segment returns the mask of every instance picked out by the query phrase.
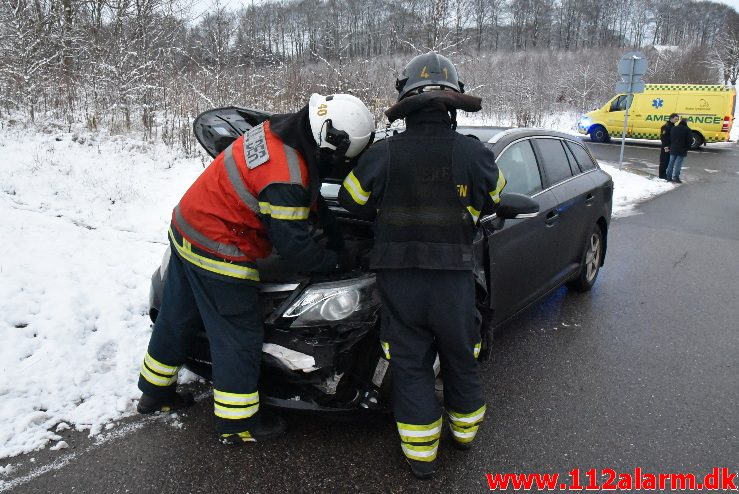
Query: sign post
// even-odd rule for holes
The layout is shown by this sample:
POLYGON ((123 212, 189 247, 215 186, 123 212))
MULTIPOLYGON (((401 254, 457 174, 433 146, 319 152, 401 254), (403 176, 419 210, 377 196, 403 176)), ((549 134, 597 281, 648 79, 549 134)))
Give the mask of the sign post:
POLYGON ((633 99, 633 93, 640 93, 644 91, 645 85, 641 78, 647 72, 647 60, 643 53, 637 52, 629 52, 622 57, 618 64, 618 71, 620 76, 620 80, 616 85, 616 91, 619 93, 623 92, 627 93, 625 114, 619 162, 619 169, 621 169, 623 160, 626 132, 627 134, 629 110, 633 99))

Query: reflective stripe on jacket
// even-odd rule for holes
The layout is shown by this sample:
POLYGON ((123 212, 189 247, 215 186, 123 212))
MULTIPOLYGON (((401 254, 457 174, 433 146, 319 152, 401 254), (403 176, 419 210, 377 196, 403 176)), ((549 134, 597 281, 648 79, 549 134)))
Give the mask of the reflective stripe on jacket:
POLYGON ((309 189, 309 175, 306 163, 296 150, 284 144, 270 129, 270 122, 266 121, 237 139, 209 165, 187 191, 173 211, 172 222, 179 234, 205 254, 211 254, 212 258, 236 262, 250 262, 268 256, 273 248, 262 220, 265 216, 283 220, 304 220, 308 218, 310 204, 291 205, 275 205, 259 200, 261 192, 268 186, 274 184, 297 185, 309 189))

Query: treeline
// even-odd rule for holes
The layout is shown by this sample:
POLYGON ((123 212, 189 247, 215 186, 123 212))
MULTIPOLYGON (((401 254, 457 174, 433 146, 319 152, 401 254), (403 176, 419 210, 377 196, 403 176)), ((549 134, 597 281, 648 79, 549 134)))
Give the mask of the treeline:
POLYGON ((647 81, 686 83, 735 83, 739 66, 739 13, 719 3, 684 0, 617 0, 607 3, 590 0, 411 0, 403 2, 384 0, 272 0, 230 11, 216 3, 196 20, 179 0, 0 0, 0 117, 11 115, 75 125, 81 122, 93 129, 103 127, 118 131, 143 130, 147 138, 161 138, 191 151, 191 119, 203 109, 232 104, 286 112, 302 107, 310 92, 350 92, 365 100, 378 116, 394 99, 393 81, 409 58, 432 48, 454 59, 468 88, 484 98, 486 111, 505 115, 520 125, 539 125, 546 113, 568 109, 583 110, 600 103, 613 92, 616 61, 630 48, 645 50, 651 63, 647 81))

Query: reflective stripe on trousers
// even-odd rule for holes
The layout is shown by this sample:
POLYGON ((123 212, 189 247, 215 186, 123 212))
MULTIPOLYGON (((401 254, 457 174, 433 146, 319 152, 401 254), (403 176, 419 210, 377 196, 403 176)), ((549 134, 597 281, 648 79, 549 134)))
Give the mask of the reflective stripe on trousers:
POLYGON ((461 443, 469 443, 474 439, 479 428, 480 423, 483 421, 486 409, 485 404, 482 407, 470 413, 464 414, 448 410, 449 424, 450 430, 454 439, 461 443))
POLYGON ((214 412, 217 417, 234 420, 251 418, 259 409, 259 397, 258 392, 243 394, 226 392, 215 389, 213 390, 214 404, 214 412))
POLYGON ((437 420, 429 424, 410 424, 397 422, 398 431, 400 436, 402 450, 407 458, 418 461, 430 462, 436 459, 442 425, 442 419, 440 416, 437 420))
POLYGON ((141 368, 140 375, 148 382, 159 387, 166 387, 176 384, 179 366, 172 366, 164 364, 154 358, 147 352, 141 368))

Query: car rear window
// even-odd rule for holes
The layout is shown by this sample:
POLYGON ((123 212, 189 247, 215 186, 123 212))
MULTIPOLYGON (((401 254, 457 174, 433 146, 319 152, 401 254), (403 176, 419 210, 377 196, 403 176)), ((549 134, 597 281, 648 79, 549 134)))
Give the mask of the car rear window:
POLYGON ((560 139, 546 138, 538 138, 536 141, 542 156, 546 172, 551 184, 555 184, 572 176, 572 172, 566 155, 560 139))
POLYGON ((595 168, 595 164, 589 154, 585 149, 585 148, 578 144, 573 142, 567 142, 567 145, 575 157, 579 166, 582 171, 586 171, 595 168))
POLYGON ((530 196, 542 190, 541 176, 538 168, 537 161, 529 140, 529 139, 517 142, 508 147, 496 160, 496 164, 503 174, 507 182, 503 192, 514 192, 524 194, 530 196))

